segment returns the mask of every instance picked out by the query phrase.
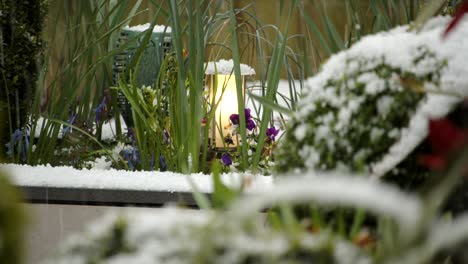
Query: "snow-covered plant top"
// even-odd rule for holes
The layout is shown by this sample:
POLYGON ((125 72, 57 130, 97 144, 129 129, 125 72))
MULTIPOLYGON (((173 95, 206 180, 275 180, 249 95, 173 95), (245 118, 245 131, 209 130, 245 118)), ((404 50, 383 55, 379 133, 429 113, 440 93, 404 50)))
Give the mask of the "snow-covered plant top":
POLYGON ((96 223, 88 225, 88 231, 70 238, 61 248, 57 254, 49 259, 46 263, 50 264, 73 263, 77 264, 94 263, 116 264, 125 263, 221 263, 229 264, 256 263, 412 263, 429 263, 432 258, 443 249, 452 248, 461 243, 468 235, 468 216, 461 216, 452 222, 437 219, 437 215, 428 212, 423 201, 413 194, 406 193, 391 185, 361 177, 352 177, 335 173, 322 175, 309 173, 303 177, 292 177, 280 181, 274 189, 243 198, 233 203, 229 211, 201 211, 170 208, 149 211, 131 210, 111 213, 96 223), (284 228, 274 227, 266 223, 264 215, 257 213, 267 206, 279 204, 299 204, 313 202, 318 206, 344 206, 373 212, 379 218, 396 220, 390 235, 387 228, 381 230, 377 255, 373 255, 372 250, 360 248, 358 243, 347 240, 325 228, 312 233, 305 225, 303 228, 288 226, 284 228))
MULTIPOLYGON (((147 24, 143 24, 132 26, 128 26, 124 27, 124 30, 139 32, 142 32, 148 30, 150 26, 150 23, 145 23, 147 24)), ((162 33, 166 32, 167 33, 171 33, 171 27, 163 25, 155 25, 153 29, 153 32, 156 33, 162 33)))
MULTIPOLYGON (((231 60, 226 60, 222 59, 217 62, 210 62, 206 63, 206 67, 205 74, 208 75, 223 74, 228 75, 233 74, 235 73, 234 68, 234 62, 231 58, 231 60)), ((240 64, 241 75, 255 75, 255 70, 251 67, 245 64, 240 64)))
POLYGON ((306 178, 295 178, 282 182, 271 191, 256 194, 237 201, 228 211, 199 211, 168 208, 155 211, 151 213, 129 211, 123 214, 111 214, 102 219, 100 223, 92 224, 86 234, 73 237, 63 247, 56 258, 51 258, 49 263, 106 263, 110 264, 125 263, 305 263, 372 263, 370 258, 358 247, 325 230, 316 234, 305 232, 297 236, 292 236, 283 230, 277 230, 265 224, 265 218, 257 213, 266 206, 273 205, 284 201, 297 203, 315 201, 321 205, 340 205, 363 208, 375 213, 391 217, 396 220, 403 232, 394 235, 412 235, 422 215, 420 201, 415 197, 404 193, 393 187, 385 185, 377 181, 371 181, 358 177, 345 177, 338 175, 310 175, 306 178), (329 186, 333 191, 324 196, 325 188, 305 189, 309 186, 329 186))
POLYGON ((219 263, 230 264, 253 263, 313 263, 317 260, 328 260, 324 263, 371 263, 356 246, 333 237, 327 233, 316 235, 306 234, 292 244, 285 235, 265 227, 261 218, 251 223, 246 227, 211 212, 167 208, 154 212, 132 212, 131 210, 124 214, 111 213, 99 221, 91 225, 87 233, 71 237, 62 247, 56 257, 51 259, 43 264, 59 264, 72 263, 76 264, 97 263, 115 264, 132 263, 149 264, 159 263, 175 264, 198 263, 219 263), (301 252, 296 254, 291 252, 301 252))
MULTIPOLYGON (((305 95, 290 123, 290 128, 277 153, 276 163, 280 172, 300 168, 316 170, 339 170, 363 172, 379 177, 391 172, 397 174, 409 174, 402 168, 394 168, 414 151, 427 135, 429 119, 440 118, 447 114, 463 97, 468 95, 468 23, 466 19, 446 40, 442 39, 442 34, 450 18, 438 17, 433 19, 418 33, 409 31, 408 26, 399 27, 389 31, 366 37, 349 49, 331 57, 318 74, 308 80, 304 91, 305 95)), ((415 166, 415 160, 410 161, 415 166)))

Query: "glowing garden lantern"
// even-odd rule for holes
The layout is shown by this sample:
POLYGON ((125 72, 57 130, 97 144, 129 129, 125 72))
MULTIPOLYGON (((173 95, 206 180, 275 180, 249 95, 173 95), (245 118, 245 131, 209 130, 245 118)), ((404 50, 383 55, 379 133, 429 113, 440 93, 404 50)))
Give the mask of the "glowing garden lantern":
POLYGON ((234 64, 232 60, 221 60, 217 62, 209 62, 206 66, 207 83, 209 91, 209 102, 211 106, 216 108, 212 122, 210 136, 212 146, 216 148, 223 148, 236 147, 238 144, 237 135, 233 135, 232 133, 230 117, 233 114, 238 114, 238 104, 239 100, 243 100, 245 103, 245 86, 246 76, 254 75, 255 71, 249 66, 241 63, 242 91, 242 98, 238 98, 237 91, 236 78, 234 72, 234 64), (227 139, 231 138, 232 142, 227 139))

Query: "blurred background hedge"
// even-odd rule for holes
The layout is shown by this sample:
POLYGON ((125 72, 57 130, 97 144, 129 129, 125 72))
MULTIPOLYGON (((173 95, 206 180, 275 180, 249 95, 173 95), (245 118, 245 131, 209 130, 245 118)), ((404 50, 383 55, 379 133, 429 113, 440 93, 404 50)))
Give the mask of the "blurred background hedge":
POLYGON ((1 69, 0 78, 0 121, 0 161, 4 160, 5 145, 13 131, 22 127, 27 117, 27 112, 30 107, 35 89, 36 83, 38 77, 41 51, 43 47, 42 34, 42 30, 46 15, 47 5, 45 0, 26 0, 22 1, 6 0, 0 0, 0 65, 1 69))

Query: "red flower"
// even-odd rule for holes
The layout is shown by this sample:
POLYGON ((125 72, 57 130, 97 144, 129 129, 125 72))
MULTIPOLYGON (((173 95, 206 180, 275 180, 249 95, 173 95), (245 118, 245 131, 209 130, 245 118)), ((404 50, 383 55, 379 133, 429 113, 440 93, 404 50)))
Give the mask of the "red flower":
POLYGON ((458 127, 448 119, 444 118, 445 119, 431 120, 429 124, 429 142, 432 148, 432 154, 426 155, 422 155, 419 160, 422 165, 434 170, 444 170, 447 166, 449 155, 458 150, 465 144, 468 142, 468 132, 458 127))
POLYGON ((456 11, 454 15, 454 17, 450 23, 447 27, 444 33, 443 37, 446 38, 451 31, 456 27, 466 13, 468 13, 468 0, 464 0, 460 5, 456 11))

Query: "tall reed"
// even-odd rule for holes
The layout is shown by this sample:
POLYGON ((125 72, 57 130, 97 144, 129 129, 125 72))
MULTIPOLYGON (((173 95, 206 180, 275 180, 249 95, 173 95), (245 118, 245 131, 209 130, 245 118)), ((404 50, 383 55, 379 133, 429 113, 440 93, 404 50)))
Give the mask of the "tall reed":
POLYGON ((28 150, 27 163, 34 165, 48 163, 54 161, 54 152, 57 147, 61 124, 47 120, 49 118, 65 121, 70 120, 72 116, 77 116, 76 124, 82 127, 90 120, 94 120, 93 107, 100 102, 105 91, 111 84, 112 76, 111 71, 112 57, 126 48, 131 42, 116 49, 115 43, 121 28, 129 23, 137 13, 137 7, 142 1, 138 1, 129 14, 126 10, 131 7, 131 1, 110 1, 106 0, 94 1, 77 1, 73 2, 57 0, 51 3, 51 7, 48 17, 55 22, 49 24, 56 25, 50 30, 46 40, 50 48, 45 53, 45 60, 36 92, 31 112, 32 118, 30 142, 35 142, 35 147, 28 150), (36 130, 40 137, 35 140, 34 135, 36 130))

